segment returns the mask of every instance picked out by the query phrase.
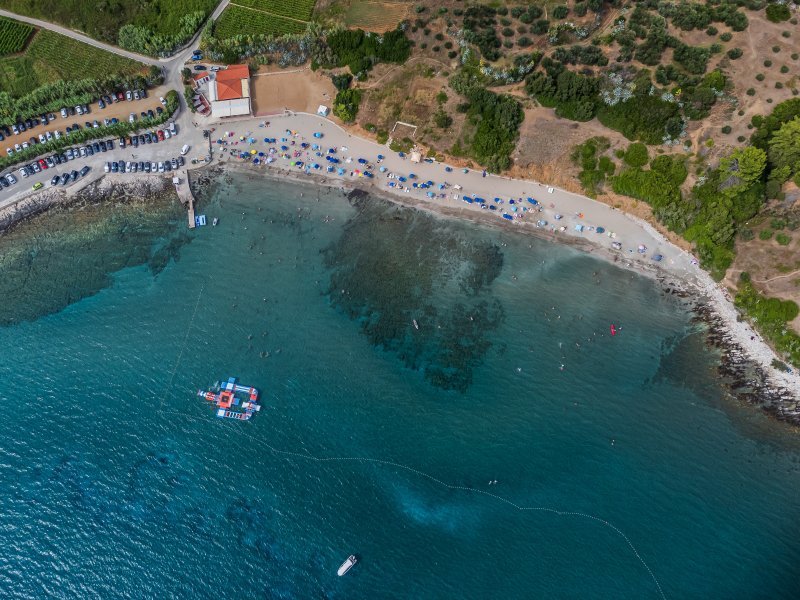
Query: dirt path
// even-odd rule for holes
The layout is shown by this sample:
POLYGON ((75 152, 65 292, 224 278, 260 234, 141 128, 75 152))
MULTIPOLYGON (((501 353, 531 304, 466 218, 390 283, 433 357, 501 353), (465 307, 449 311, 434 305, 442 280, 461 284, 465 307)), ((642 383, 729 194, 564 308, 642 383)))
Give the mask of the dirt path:
POLYGON ((376 80, 369 85, 358 88, 361 89, 371 89, 377 86, 381 81, 394 72, 407 66, 412 63, 422 61, 428 61, 436 63, 439 65, 449 68, 448 64, 431 57, 421 56, 412 58, 400 65, 393 67, 376 80))

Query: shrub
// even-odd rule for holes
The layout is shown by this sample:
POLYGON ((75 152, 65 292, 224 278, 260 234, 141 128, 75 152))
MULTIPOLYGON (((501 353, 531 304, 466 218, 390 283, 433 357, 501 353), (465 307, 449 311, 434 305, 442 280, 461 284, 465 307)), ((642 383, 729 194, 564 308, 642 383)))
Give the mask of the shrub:
POLYGON ((338 92, 335 98, 333 108, 333 113, 343 121, 347 123, 354 121, 359 109, 361 98, 361 90, 355 89, 347 89, 338 92))
POLYGON ((732 39, 732 35, 729 31, 724 33, 720 35, 720 40, 724 42, 728 42, 732 39))
POLYGON ((573 8, 574 11, 577 16, 582 17, 586 15, 587 11, 587 6, 586 2, 581 1, 576 3, 573 8))
POLYGON ((434 114, 434 122, 438 128, 445 129, 451 126, 453 122, 453 118, 449 115, 441 108, 434 114))
MULTIPOLYGON (((745 228, 740 231, 740 238, 744 241, 750 241, 754 239, 755 235, 753 229, 745 228)), ((746 272, 742 272, 740 275, 740 280, 745 282, 749 280, 749 274, 746 272)))
POLYGON ((513 23, 512 22, 510 19, 505 18, 501 18, 500 21, 501 25, 508 27, 509 26, 513 23))
POLYGON ((749 96, 754 96, 756 92, 756 91, 753 87, 747 89, 746 94, 749 96))
POLYGON ((623 160, 629 165, 636 168, 644 166, 648 161, 648 151, 646 145, 642 143, 633 143, 628 147, 623 160))
POLYGON ((717 27, 711 26, 706 29, 705 33, 710 36, 716 36, 718 32, 718 31, 717 27))
POLYGON ((528 28, 524 25, 519 25, 516 29, 517 33, 521 34, 525 34, 528 32, 528 28))
POLYGON ((727 56, 732 60, 735 60, 739 58, 743 55, 743 51, 739 48, 733 48, 727 52, 727 56))
POLYGON ((782 49, 778 46, 773 46, 772 48, 772 52, 775 53, 779 53, 781 50, 782 49))
POLYGON ((337 90, 341 91, 349 88, 353 79, 353 75, 349 73, 344 73, 336 75, 332 75, 331 78, 333 84, 337 90))
POLYGON ((558 5, 552 10, 552 14, 553 18, 559 20, 563 19, 567 17, 569 13, 569 8, 564 5, 558 5))
POLYGON ((767 59, 768 60, 765 60, 763 64, 765 68, 770 68, 772 65, 773 64, 771 60, 767 59))
POLYGON ((762 230, 759 233, 759 239, 763 241, 765 241, 771 239, 774 233, 775 232, 771 229, 767 228, 762 230))
POLYGON ((742 135, 741 135, 737 137, 737 141, 740 143, 744 143, 746 141, 746 137, 742 135))
POLYGON ((799 54, 795 52, 791 54, 791 58, 794 60, 797 60, 799 57, 800 59, 800 54, 799 54))
POLYGON ((449 50, 453 48, 453 42, 449 41, 447 41, 444 43, 444 47, 449 50))
POLYGON ((760 82, 764 81, 765 77, 763 74, 759 73, 755 76, 755 79, 760 82))
POLYGON ((452 50, 448 52, 448 58, 453 59, 458 55, 458 52, 454 50, 452 50))
POLYGON ((730 134, 732 130, 732 129, 730 126, 726 125, 722 127, 721 130, 723 134, 730 134))
POLYGON ((389 135, 387 131, 383 130, 378 130, 376 134, 376 139, 377 143, 381 144, 385 144, 388 140, 389 135))
POLYGON ((784 4, 769 4, 766 9, 766 13, 767 19, 775 23, 782 22, 790 19, 791 15, 790 9, 784 4))
POLYGON ((778 89, 782 89, 783 87, 783 83, 781 82, 776 82, 775 84, 775 88, 778 89))
POLYGON ((435 38, 435 39, 439 41, 443 41, 444 40, 444 36, 442 33, 438 33, 434 36, 435 38))
POLYGON ((785 38, 789 38, 791 37, 791 33, 788 31, 783 31, 781 35, 785 38))
POLYGON ((425 49, 428 47, 428 44, 424 42, 420 44, 420 48, 424 50, 425 49))
POLYGON ((505 48, 510 49, 514 47, 514 45, 513 41, 506 39, 507 40, 503 41, 502 46, 505 48))
POLYGON ((541 19, 534 22, 530 30, 532 34, 539 35, 545 34, 549 29, 551 23, 547 20, 541 19))
POLYGON ((792 240, 791 236, 788 235, 783 233, 778 233, 775 238, 779 245, 787 246, 791 241, 792 240))
POLYGON ((501 32, 504 37, 511 37, 514 35, 514 31, 511 28, 507 27, 503 28, 501 32))
POLYGON ((526 36, 521 36, 517 41, 517 45, 522 48, 524 48, 528 47, 532 44, 532 40, 526 36))

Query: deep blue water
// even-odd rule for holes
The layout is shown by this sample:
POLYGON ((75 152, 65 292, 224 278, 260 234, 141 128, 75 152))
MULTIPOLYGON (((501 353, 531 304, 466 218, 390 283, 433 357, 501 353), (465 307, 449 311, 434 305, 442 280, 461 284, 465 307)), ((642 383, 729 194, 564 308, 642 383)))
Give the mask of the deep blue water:
POLYGON ((662 598, 796 598, 800 593, 800 445, 794 432, 728 397, 716 373, 717 356, 705 347, 703 334, 681 302, 664 294, 654 283, 578 252, 504 231, 446 221, 370 199, 352 205, 341 194, 236 177, 217 188, 205 211, 221 222, 188 235, 174 210, 155 206, 145 228, 140 212, 105 214, 86 227, 87 210, 62 213, 47 235, 0 238, 5 305, 0 340, 0 595, 4 598, 662 598), (196 391, 230 375, 262 390, 263 410, 249 423, 218 420, 196 391), (349 575, 339 579, 335 569, 352 552, 362 559, 349 575), (623 326, 619 336, 608 336, 610 322, 623 326))

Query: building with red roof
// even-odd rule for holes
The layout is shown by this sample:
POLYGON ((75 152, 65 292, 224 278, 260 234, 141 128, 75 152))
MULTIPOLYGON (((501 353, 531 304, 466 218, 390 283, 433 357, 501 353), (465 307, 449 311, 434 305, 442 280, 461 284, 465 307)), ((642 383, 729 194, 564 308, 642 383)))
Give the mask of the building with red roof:
POLYGON ((216 117, 226 117, 244 115, 251 115, 251 110, 249 76, 249 69, 247 65, 231 65, 226 69, 213 73, 213 77, 209 83, 209 98, 211 105, 212 115, 216 117))

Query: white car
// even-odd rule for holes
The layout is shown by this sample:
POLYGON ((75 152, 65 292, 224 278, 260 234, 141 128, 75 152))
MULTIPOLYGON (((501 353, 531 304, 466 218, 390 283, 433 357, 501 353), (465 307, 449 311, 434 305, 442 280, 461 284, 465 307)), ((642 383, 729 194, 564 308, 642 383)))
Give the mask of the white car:
POLYGON ((55 129, 54 134, 55 139, 60 139, 62 135, 60 131, 55 129))
POLYGON ((126 169, 125 169, 128 173, 132 172, 132 165, 131 161, 127 161, 126 164, 126 169))
POLYGON ((19 172, 23 178, 27 178, 29 176, 28 173, 27 169, 23 168, 22 168, 18 170, 20 171, 19 172))
POLYGON ((17 183, 17 179, 15 178, 13 174, 10 173, 6 175, 6 179, 8 183, 12 185, 17 183))
POLYGON ((158 165, 158 172, 162 173, 165 171, 165 167, 163 162, 160 162, 158 165))
POLYGON ((166 106, 166 99, 165 101, 164 97, 160 97, 159 99, 162 105, 166 106))
POLYGON ((209 71, 216 72, 220 70, 220 67, 218 66, 211 66, 209 71))
POLYGON ((66 107, 63 107, 60 112, 63 119, 64 118, 68 118, 68 112, 66 107))
POLYGON ((156 162, 152 162, 151 165, 151 172, 157 172, 158 170, 158 165, 156 162))
POLYGON ((134 123, 136 119, 136 117, 135 113, 130 113, 129 117, 129 121, 130 123, 134 123))
POLYGON ((174 121, 170 121, 169 124, 169 130, 174 136, 176 133, 176 127, 174 121))
POLYGON ((52 132, 48 131, 46 132, 45 133, 46 137, 48 141, 52 140, 53 138, 52 132))
POLYGON ((83 115, 83 111, 84 113, 82 106, 78 105, 76 105, 75 110, 78 115, 83 115))
POLYGON ((190 148, 190 147, 188 144, 183 146, 180 152, 181 155, 185 155, 189 152, 190 148))
POLYGON ((111 166, 110 162, 107 162, 104 167, 104 171, 107 173, 110 172, 111 168, 111 166))
POLYGON ((172 135, 168 129, 163 130, 163 131, 165 139, 168 139, 172 137, 172 135))
POLYGON ((23 149, 27 149, 29 147, 29 143, 26 141, 22 143, 22 147, 23 149))
POLYGON ((130 90, 128 90, 125 92, 125 96, 127 101, 131 101, 132 99, 132 94, 130 90))
POLYGON ((140 95, 138 90, 136 90, 133 92, 133 96, 134 100, 138 100, 140 99, 140 95))
POLYGON ((88 154, 85 146, 81 146, 79 149, 79 153, 80 157, 86 157, 87 155, 88 154))
POLYGON ((14 149, 12 148, 7 148, 7 150, 6 151, 8 156, 10 156, 14 154, 14 149))
POLYGON ((15 151, 18 152, 22 149, 21 145, 18 143, 16 143, 14 147, 15 151))
POLYGON ((45 134, 41 133, 38 136, 40 143, 45 143, 46 139, 45 134))

